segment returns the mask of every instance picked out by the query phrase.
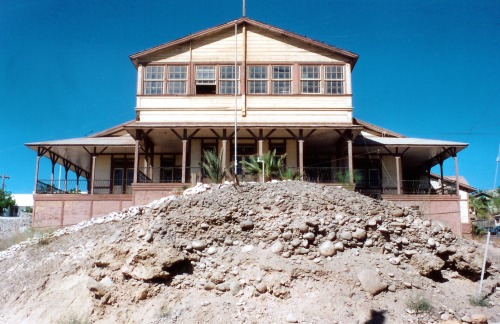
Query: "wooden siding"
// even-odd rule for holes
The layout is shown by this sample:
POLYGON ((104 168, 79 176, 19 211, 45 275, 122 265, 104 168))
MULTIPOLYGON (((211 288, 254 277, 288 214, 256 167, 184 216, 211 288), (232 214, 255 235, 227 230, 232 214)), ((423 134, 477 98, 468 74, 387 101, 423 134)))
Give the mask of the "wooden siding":
POLYGON ((331 52, 313 47, 297 40, 286 37, 279 38, 275 34, 254 28, 249 28, 247 32, 247 61, 249 65, 258 62, 312 62, 335 63, 344 63, 339 56, 334 56, 331 52))

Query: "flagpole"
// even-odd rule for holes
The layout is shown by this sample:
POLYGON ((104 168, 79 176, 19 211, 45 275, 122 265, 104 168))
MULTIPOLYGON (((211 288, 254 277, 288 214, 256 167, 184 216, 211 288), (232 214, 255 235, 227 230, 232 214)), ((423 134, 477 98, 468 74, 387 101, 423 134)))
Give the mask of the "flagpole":
POLYGON ((235 64, 234 62, 235 67, 235 71, 234 78, 235 76, 234 93, 235 97, 234 110, 234 164, 234 170, 235 178, 237 175, 237 122, 237 70, 237 45, 238 47, 237 38, 237 20, 235 23, 235 64))

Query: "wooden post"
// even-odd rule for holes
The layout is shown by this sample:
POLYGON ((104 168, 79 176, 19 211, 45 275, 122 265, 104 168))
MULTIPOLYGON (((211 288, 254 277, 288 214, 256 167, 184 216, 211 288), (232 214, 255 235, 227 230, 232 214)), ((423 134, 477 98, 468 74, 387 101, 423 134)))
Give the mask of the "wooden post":
POLYGON ((396 160, 396 164, 397 182, 397 194, 400 195, 401 193, 401 158, 400 156, 396 156, 395 158, 396 160))
POLYGON ((303 152, 303 148, 304 140, 300 139, 299 141, 298 139, 299 149, 299 169, 300 175, 302 182, 304 179, 304 169, 303 152))
POLYGON ((227 155, 226 157, 227 151, 227 140, 223 139, 225 140, 222 140, 222 169, 225 170, 226 170, 226 163, 227 155))
POLYGON ((443 160, 441 159, 439 159, 440 170, 440 174, 441 190, 441 194, 444 194, 444 184, 443 167, 443 160))
POLYGON ((95 175, 95 167, 97 155, 93 154, 92 157, 92 167, 91 184, 91 194, 94 194, 95 175))
POLYGON ((259 140, 258 141, 258 153, 260 157, 263 155, 263 140, 261 139, 259 140))
POLYGON ((139 149, 140 141, 141 140, 137 139, 135 141, 134 161, 134 168, 133 183, 137 183, 138 181, 138 173, 139 155, 139 149))
POLYGON ((459 177, 458 162, 458 158, 455 153, 453 156, 455 165, 455 169, 456 185, 456 195, 459 196, 460 196, 459 189, 459 177))
POLYGON ((36 164, 35 175, 35 179, 34 192, 36 195, 37 191, 37 187, 39 172, 39 167, 40 155, 37 155, 36 164))
POLYGON ((181 182, 184 183, 186 182, 186 169, 187 151, 187 140, 183 139, 182 142, 182 178, 181 182))
POLYGON ((354 179, 353 160, 353 152, 352 141, 350 138, 348 141, 347 139, 348 149, 348 159, 349 177, 349 183, 352 184, 354 183, 354 179))

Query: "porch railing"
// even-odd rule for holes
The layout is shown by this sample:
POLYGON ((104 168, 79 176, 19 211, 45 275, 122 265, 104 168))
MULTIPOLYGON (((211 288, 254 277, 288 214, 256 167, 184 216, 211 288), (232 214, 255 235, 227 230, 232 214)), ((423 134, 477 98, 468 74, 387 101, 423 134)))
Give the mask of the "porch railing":
MULTIPOLYGON (((89 194, 91 191, 91 181, 84 179, 77 180, 57 180, 53 181, 49 180, 38 180, 36 191, 37 194, 89 194)), ((123 180, 107 180, 96 179, 94 182, 94 194, 131 194, 131 182, 123 180)))
MULTIPOLYGON (((182 180, 182 167, 144 167, 139 169, 139 176, 138 183, 180 183, 182 180)), ((191 180, 191 174, 196 174, 198 180, 202 177, 201 171, 201 167, 186 167, 185 174, 185 180, 188 184, 191 180)))
POLYGON ((304 167, 304 181, 319 183, 350 183, 349 173, 349 169, 346 167, 304 167))

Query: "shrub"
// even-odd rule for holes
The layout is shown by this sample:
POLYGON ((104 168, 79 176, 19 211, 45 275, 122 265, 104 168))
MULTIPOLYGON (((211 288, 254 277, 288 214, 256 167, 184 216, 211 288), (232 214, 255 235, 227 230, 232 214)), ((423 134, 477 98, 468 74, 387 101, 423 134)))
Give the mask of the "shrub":
POLYGON ((471 296, 469 299, 471 305, 475 306, 486 307, 490 306, 486 296, 471 296))
POLYGON ((431 302, 421 295, 413 295, 407 300, 406 305, 410 310, 416 313, 423 313, 428 312, 433 308, 431 302))

